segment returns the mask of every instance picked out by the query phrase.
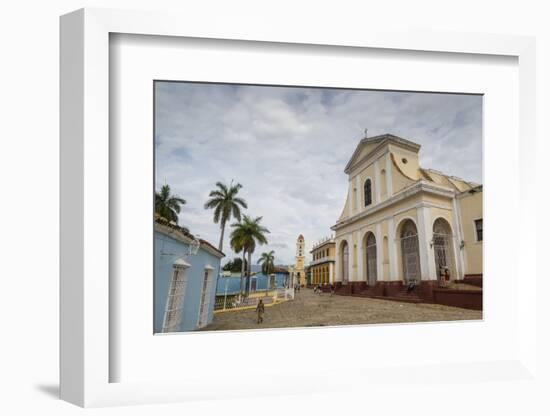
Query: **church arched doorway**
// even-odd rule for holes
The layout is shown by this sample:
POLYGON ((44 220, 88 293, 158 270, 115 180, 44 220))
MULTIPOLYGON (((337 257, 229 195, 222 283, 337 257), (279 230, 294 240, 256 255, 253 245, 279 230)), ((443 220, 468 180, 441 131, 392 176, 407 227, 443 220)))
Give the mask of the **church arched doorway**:
POLYGON ((456 277, 454 274, 454 261, 452 235, 452 231, 448 222, 442 218, 438 218, 434 223, 433 228, 433 244, 436 272, 440 283, 446 284, 456 277))
POLYGON ((408 219, 402 224, 400 238, 401 254, 402 260, 403 278, 406 284, 413 283, 418 283, 420 280, 420 262, 418 236, 417 229, 415 224, 412 220, 408 219))
POLYGON ((376 284, 377 278, 377 252, 376 239, 373 233, 369 232, 366 238, 366 256, 367 276, 367 280, 368 284, 372 286, 376 284))

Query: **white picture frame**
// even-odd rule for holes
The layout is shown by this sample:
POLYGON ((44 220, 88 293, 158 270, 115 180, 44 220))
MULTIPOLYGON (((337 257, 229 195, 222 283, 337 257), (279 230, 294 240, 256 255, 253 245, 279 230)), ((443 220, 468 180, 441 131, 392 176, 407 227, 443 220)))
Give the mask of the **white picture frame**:
MULTIPOLYGON (((529 289, 517 289, 517 346, 512 353, 495 361, 443 362, 436 365, 420 363, 413 368, 370 368, 368 373, 348 368, 331 369, 324 375, 332 381, 328 386, 317 374, 271 374, 266 385, 259 385, 253 380, 240 379, 228 386, 202 377, 137 382, 112 382, 110 368, 120 357, 110 348, 112 295, 118 289, 110 284, 109 276, 117 260, 110 257, 110 227, 115 219, 110 216, 110 173, 113 169, 109 148, 109 106, 110 90, 109 67, 110 33, 259 42, 310 45, 330 45, 337 48, 366 48, 431 52, 446 54, 498 55, 517 58, 519 71, 519 178, 513 191, 518 197, 518 212, 535 212, 534 201, 525 196, 535 194, 528 175, 535 159, 535 43, 533 38, 503 35, 383 31, 373 28, 350 28, 346 31, 299 31, 266 22, 237 30, 222 19, 207 27, 187 16, 177 14, 97 9, 83 9, 61 17, 61 339, 61 398, 83 407, 182 401, 195 399, 245 397, 261 394, 285 394, 335 391, 351 388, 358 380, 371 385, 386 385, 400 378, 401 388, 408 389, 419 383, 450 383, 449 377, 462 382, 505 379, 519 382, 536 377, 536 281, 535 252, 526 244, 518 244, 517 256, 522 265, 522 278, 529 289), (275 392, 268 386, 282 386, 275 392)), ((520 241, 535 241, 536 217, 532 214, 520 216, 517 226, 517 235, 520 241)), ((322 332, 293 331, 301 337, 316 337, 322 332)), ((353 338, 360 328, 349 328, 346 335, 353 338)))

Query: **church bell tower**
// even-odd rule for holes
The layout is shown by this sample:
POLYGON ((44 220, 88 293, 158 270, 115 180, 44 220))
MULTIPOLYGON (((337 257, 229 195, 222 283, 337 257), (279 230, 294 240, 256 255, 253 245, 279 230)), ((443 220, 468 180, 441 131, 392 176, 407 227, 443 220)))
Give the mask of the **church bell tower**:
POLYGON ((306 284, 304 265, 305 255, 305 241, 303 235, 299 234, 296 245, 295 272, 296 282, 303 286, 306 284))

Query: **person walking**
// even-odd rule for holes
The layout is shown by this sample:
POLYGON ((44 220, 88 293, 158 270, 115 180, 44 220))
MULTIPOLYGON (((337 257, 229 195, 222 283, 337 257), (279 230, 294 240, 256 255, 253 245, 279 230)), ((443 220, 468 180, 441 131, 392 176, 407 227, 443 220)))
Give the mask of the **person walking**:
POLYGON ((265 310, 265 306, 262 299, 260 299, 258 303, 256 308, 257 316, 257 322, 258 324, 263 323, 263 317, 265 310))

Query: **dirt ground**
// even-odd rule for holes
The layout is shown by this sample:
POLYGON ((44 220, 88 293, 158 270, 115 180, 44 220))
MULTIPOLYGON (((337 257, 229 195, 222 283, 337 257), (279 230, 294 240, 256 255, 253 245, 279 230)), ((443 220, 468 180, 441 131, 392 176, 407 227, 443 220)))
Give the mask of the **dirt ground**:
POLYGON ((265 308, 264 320, 263 324, 256 324, 256 314, 254 310, 229 311, 215 314, 212 323, 202 330, 228 330, 270 328, 324 326, 390 323, 439 321, 462 320, 481 320, 483 312, 433 304, 417 304, 384 300, 335 295, 324 293, 320 295, 313 293, 313 290, 305 288, 297 292, 294 300, 286 302, 265 308))

